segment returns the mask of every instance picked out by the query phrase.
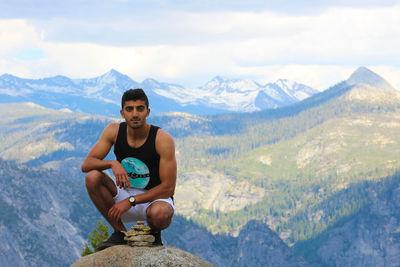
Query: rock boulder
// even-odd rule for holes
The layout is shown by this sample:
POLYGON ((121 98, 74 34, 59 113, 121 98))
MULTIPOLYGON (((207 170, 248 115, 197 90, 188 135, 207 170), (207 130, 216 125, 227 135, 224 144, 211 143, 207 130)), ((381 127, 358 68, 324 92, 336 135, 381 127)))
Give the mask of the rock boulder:
POLYGON ((117 246, 114 246, 96 253, 81 258, 71 265, 71 267, 126 267, 165 266, 192 266, 211 267, 212 265, 203 261, 197 256, 174 247, 167 246, 149 247, 132 247, 125 245, 121 245, 117 246))

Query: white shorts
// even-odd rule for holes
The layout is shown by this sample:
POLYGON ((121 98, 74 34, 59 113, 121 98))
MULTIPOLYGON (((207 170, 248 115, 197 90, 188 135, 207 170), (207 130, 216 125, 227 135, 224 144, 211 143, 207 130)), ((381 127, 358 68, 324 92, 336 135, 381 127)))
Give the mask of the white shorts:
MULTIPOLYGON (((147 208, 152 204, 157 201, 161 201, 169 203, 172 207, 175 214, 175 207, 171 197, 167 199, 157 199, 153 201, 144 203, 137 204, 133 207, 132 207, 126 212, 121 216, 121 222, 126 223, 140 221, 147 221, 147 208)), ((113 198, 115 203, 117 203, 133 195, 137 195, 145 192, 148 190, 135 188, 131 187, 126 189, 120 188, 116 185, 117 189, 117 195, 113 198)))

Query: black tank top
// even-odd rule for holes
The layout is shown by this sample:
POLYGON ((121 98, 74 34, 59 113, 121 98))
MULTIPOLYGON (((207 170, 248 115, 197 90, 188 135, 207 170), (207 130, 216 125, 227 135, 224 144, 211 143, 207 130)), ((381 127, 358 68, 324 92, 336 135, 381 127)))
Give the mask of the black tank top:
POLYGON ((159 127, 150 125, 150 130, 147 138, 144 144, 138 148, 132 148, 127 141, 127 125, 125 121, 120 124, 116 142, 114 146, 114 152, 118 161, 120 162, 127 172, 129 177, 130 177, 131 187, 139 188, 148 190, 160 184, 161 182, 159 174, 159 168, 160 156, 157 154, 155 144, 156 135, 159 127))

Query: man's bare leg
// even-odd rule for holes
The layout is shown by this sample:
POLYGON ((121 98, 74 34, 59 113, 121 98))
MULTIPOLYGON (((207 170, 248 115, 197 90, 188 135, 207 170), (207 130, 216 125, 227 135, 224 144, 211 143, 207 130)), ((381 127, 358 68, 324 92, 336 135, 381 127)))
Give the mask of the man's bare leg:
POLYGON ((172 207, 169 203, 162 201, 157 201, 150 205, 147 209, 147 220, 148 224, 151 228, 155 230, 160 231, 167 228, 170 224, 171 223, 174 212, 173 208, 172 207))
POLYGON ((109 176, 102 172, 97 170, 93 170, 88 172, 85 178, 86 187, 89 195, 93 203, 103 216, 114 229, 118 231, 127 231, 121 220, 114 222, 109 219, 108 214, 109 209, 115 204, 113 198, 117 193, 117 189, 114 183, 109 176))
POLYGON ((161 230, 166 229, 170 225, 174 211, 172 207, 169 203, 161 201, 157 201, 150 205, 147 209, 147 219, 148 225, 152 228, 152 232, 155 238, 154 245, 163 245, 161 235, 161 230))

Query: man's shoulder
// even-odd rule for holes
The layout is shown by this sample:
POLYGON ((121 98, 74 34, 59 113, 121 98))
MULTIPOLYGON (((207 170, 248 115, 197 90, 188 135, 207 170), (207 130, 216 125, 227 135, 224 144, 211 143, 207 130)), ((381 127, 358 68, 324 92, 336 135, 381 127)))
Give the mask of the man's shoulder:
POLYGON ((165 131, 161 129, 160 128, 157 132, 156 141, 156 149, 157 151, 160 155, 163 154, 163 151, 174 151, 174 141, 171 135, 169 134, 165 131))
POLYGON ((105 129, 105 130, 115 132, 113 131, 118 131, 120 126, 120 123, 116 122, 115 122, 108 124, 105 129))
POLYGON ((162 128, 156 127, 158 128, 156 138, 158 139, 162 138, 160 139, 171 139, 172 141, 172 136, 164 130, 162 128))
POLYGON ((103 133, 107 139, 110 139, 113 143, 115 140, 116 136, 118 133, 120 125, 120 123, 111 123, 107 125, 104 130, 103 133))

